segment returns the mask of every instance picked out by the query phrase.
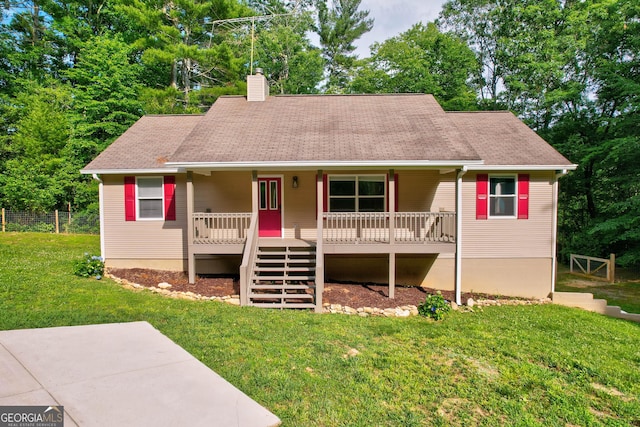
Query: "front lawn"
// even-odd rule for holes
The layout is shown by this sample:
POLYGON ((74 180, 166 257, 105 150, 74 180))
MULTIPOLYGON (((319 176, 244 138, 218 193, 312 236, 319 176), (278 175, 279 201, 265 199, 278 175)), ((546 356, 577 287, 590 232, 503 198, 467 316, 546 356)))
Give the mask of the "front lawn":
POLYGON ((579 310, 554 305, 493 307, 471 313, 454 313, 438 324, 421 318, 364 318, 341 315, 320 315, 309 312, 241 308, 214 302, 197 302, 169 299, 147 292, 128 292, 109 280, 82 279, 72 275, 73 262, 87 252, 98 254, 100 244, 96 236, 0 233, 0 329, 27 328, 145 320, 282 419, 285 426, 410 426, 439 425, 640 426, 640 325, 579 310), (357 349, 359 354, 350 358, 349 349, 357 349))

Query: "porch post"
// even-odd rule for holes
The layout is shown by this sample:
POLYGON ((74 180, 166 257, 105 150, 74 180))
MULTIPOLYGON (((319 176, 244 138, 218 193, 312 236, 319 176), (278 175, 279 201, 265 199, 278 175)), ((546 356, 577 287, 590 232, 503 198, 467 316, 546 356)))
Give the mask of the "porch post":
POLYGON ((193 237, 194 232, 193 227, 194 199, 193 172, 188 171, 186 185, 187 193, 187 220, 188 264, 188 279, 190 284, 195 284, 195 256, 193 246, 193 237))
POLYGON ((323 171, 318 169, 316 184, 317 210, 316 214, 317 218, 317 231, 316 254, 316 264, 315 281, 316 287, 315 291, 316 299, 316 305, 315 312, 322 313, 323 306, 324 274, 324 263, 323 240, 323 224, 324 202, 324 186, 323 171))
POLYGON ((251 187, 252 201, 252 213, 255 214, 259 211, 258 204, 258 175, 257 170, 252 170, 252 182, 251 187))
POLYGON ((396 258, 395 251, 393 247, 395 243, 395 214, 396 208, 395 204, 396 196, 395 173, 394 169, 390 169, 389 172, 388 187, 389 225, 389 242, 391 246, 389 254, 389 298, 394 299, 395 297, 396 262, 396 258))
POLYGON ((461 298, 461 271, 462 249, 462 178, 467 170, 465 166, 459 170, 458 169, 455 189, 456 193, 456 236, 455 267, 455 301, 458 305, 462 305, 461 298))

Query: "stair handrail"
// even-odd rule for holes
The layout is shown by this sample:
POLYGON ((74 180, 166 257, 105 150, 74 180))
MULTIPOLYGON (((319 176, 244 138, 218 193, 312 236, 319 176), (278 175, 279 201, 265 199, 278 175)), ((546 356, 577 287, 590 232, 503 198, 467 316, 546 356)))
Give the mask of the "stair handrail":
POLYGON ((240 302, 242 306, 248 305, 248 293, 251 276, 251 266, 254 264, 258 245, 258 212, 253 212, 251 218, 250 226, 248 230, 242 261, 240 268, 240 302))

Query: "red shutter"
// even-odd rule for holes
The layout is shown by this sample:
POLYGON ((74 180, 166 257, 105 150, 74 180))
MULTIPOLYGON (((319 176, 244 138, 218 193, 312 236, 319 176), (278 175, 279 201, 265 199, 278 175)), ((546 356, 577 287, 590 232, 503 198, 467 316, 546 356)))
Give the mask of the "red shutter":
POLYGON ((124 191, 125 213, 125 221, 136 221, 136 181, 134 176, 124 176, 124 191))
POLYGON ((164 176, 164 201, 165 221, 175 221, 176 219, 175 187, 175 176, 164 176))
POLYGON ((518 174, 518 219, 528 219, 529 211, 529 186, 530 178, 528 174, 518 174))
POLYGON ((478 174, 476 180, 476 219, 481 220, 486 220, 488 217, 488 174, 478 174))

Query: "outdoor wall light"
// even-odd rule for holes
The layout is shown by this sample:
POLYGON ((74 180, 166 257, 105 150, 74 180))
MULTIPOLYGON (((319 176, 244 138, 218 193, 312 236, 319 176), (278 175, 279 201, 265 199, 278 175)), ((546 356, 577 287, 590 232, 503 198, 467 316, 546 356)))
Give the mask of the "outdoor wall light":
POLYGON ((298 178, 297 176, 293 176, 292 181, 292 187, 294 188, 298 188, 298 178))

